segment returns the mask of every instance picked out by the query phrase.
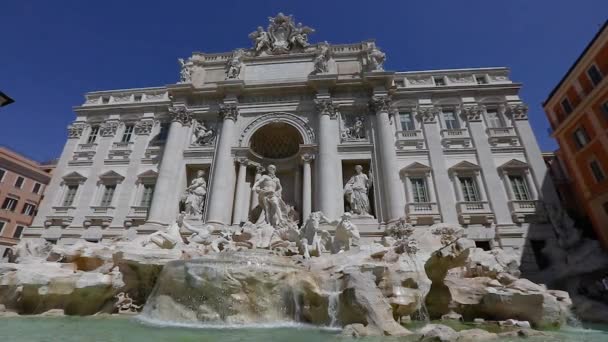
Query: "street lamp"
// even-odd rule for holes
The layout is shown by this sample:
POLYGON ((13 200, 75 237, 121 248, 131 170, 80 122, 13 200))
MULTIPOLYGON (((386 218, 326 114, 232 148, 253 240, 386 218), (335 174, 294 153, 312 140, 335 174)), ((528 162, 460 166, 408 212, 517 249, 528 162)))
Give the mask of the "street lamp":
POLYGON ((1 107, 5 106, 14 102, 14 100, 7 95, 0 91, 0 107, 1 107))

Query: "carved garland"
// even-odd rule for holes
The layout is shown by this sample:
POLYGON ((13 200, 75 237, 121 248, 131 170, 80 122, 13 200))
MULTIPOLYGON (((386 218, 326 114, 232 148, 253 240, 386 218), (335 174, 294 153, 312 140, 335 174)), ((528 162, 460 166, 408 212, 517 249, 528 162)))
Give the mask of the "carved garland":
POLYGON ((119 126, 119 122, 117 121, 109 121, 111 122, 106 122, 101 125, 100 128, 100 133, 102 137, 110 137, 114 136, 119 126))
POLYGON ((302 119, 294 114, 286 113, 269 113, 259 117, 250 123, 243 131, 239 140, 239 146, 244 147, 249 145, 251 137, 256 130, 266 124, 271 123, 280 122, 290 124, 299 131, 303 138, 305 144, 313 144, 315 140, 315 134, 311 127, 302 119))
POLYGON ((418 120, 424 123, 434 123, 440 110, 436 107, 421 107, 423 108, 418 108, 413 111, 414 115, 416 116, 418 120))
POLYGON ((519 104, 515 105, 507 105, 506 108, 506 113, 510 115, 513 119, 514 120, 527 120, 528 118, 528 106, 527 106, 523 104, 519 104))
POLYGON ((74 123, 70 125, 69 125, 67 129, 68 129, 68 139, 71 139, 80 138, 83 132, 85 127, 85 123, 74 123))
POLYGON ((481 121, 482 119, 482 115, 485 110, 485 106, 481 105, 479 106, 462 106, 462 116, 466 118, 467 121, 472 122, 481 121))
POLYGON ((135 124, 134 129, 134 131, 136 135, 147 135, 151 134, 152 129, 154 125, 154 120, 152 119, 146 119, 139 121, 135 124))

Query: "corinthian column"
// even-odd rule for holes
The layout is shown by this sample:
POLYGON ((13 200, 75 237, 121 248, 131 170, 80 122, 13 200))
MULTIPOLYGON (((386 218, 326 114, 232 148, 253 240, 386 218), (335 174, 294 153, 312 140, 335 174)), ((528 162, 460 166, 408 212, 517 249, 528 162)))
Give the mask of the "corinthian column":
POLYGON ((317 188, 316 195, 317 209, 321 211, 330 219, 335 219, 339 217, 343 209, 341 191, 342 186, 341 181, 338 177, 341 173, 341 166, 337 148, 339 136, 339 130, 337 120, 337 109, 330 97, 319 97, 315 101, 319 113, 318 122, 318 152, 316 166, 317 188))
POLYGON ((306 222, 306 221, 310 214, 312 206, 311 207, 312 197, 311 199, 312 192, 311 169, 311 163, 315 156, 311 154, 302 154, 303 170, 302 195, 302 222, 306 222))
POLYGON ((237 178, 235 199, 234 204, 233 218, 232 225, 238 225, 242 222, 247 221, 247 215, 244 214, 246 209, 245 205, 246 197, 247 193, 245 187, 247 168, 248 162, 249 162, 247 158, 238 158, 237 161, 239 165, 237 178))
POLYGON ((173 106, 168 108, 172 122, 171 122, 160 165, 157 181, 155 188, 148 218, 148 223, 166 225, 175 219, 178 209, 179 196, 182 189, 175 184, 180 184, 184 173, 181 167, 182 163, 185 141, 188 137, 187 132, 192 120, 192 113, 184 106, 173 106))
POLYGON ((218 143, 215 153, 213 163, 213 168, 209 190, 209 194, 210 198, 208 203, 207 222, 225 225, 229 225, 232 213, 235 183, 235 171, 231 151, 235 127, 235 123, 238 117, 238 108, 237 103, 228 103, 224 104, 220 104, 219 112, 219 116, 222 121, 222 125, 218 143))
POLYGON ((381 173, 380 178, 378 183, 382 184, 383 196, 385 200, 387 217, 383 218, 385 222, 392 222, 397 220, 405 214, 405 203, 403 190, 402 183, 400 179, 395 148, 394 132, 391 126, 391 120, 389 113, 391 102, 390 96, 373 96, 370 102, 370 110, 376 114, 376 128, 377 150, 379 154, 381 166, 380 169, 381 173))

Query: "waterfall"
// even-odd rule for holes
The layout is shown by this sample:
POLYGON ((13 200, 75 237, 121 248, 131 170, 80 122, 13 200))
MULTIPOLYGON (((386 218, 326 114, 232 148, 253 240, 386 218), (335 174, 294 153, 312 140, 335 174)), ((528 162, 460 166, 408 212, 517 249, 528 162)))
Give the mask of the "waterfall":
POLYGON ((300 299, 297 292, 295 291, 292 292, 293 297, 294 307, 294 321, 299 322, 301 321, 301 310, 300 299))
MULTIPOLYGON (((414 312, 412 319, 428 323, 430 323, 430 316, 427 310, 425 297, 418 293, 417 300, 420 305, 417 311, 414 312)), ((417 274, 421 274, 422 272, 418 266, 418 263, 416 262, 415 253, 407 253, 410 262, 412 263, 413 267, 417 274)))
POLYGON ((338 318, 337 318, 339 307, 339 298, 340 292, 336 291, 334 292, 329 293, 328 300, 328 315, 330 319, 330 327, 336 327, 338 322, 338 318))

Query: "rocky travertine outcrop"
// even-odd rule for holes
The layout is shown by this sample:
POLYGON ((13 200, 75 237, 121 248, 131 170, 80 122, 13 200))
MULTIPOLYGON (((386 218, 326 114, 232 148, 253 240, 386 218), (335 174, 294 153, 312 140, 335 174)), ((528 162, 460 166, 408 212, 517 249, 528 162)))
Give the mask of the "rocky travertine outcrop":
MULTIPOLYGON (((568 293, 550 290, 519 277, 518 262, 514 256, 499 249, 484 251, 475 247, 473 242, 464 238, 462 228, 443 224, 424 229, 414 229, 403 221, 389 228, 382 243, 355 245, 336 254, 300 255, 301 234, 294 230, 271 230, 264 227, 246 226, 236 232, 223 231, 221 236, 214 235, 195 243, 179 241, 173 244, 156 243, 148 236, 137 237, 133 240, 96 243, 80 242, 71 246, 50 245, 40 240, 23 242, 16 248, 15 263, 0 264, 0 304, 5 305, 6 311, 22 314, 37 314, 57 309, 69 315, 85 315, 120 311, 120 294, 132 304, 126 312, 131 313, 145 303, 144 314, 151 319, 187 322, 234 324, 285 321, 297 321, 327 326, 347 326, 346 335, 406 335, 411 333, 396 322, 413 318, 463 317, 466 322, 480 317, 492 320, 512 319, 530 322, 535 327, 558 326, 564 323, 571 303, 568 293)), ((480 334, 470 332, 458 337, 463 340, 480 334)))

